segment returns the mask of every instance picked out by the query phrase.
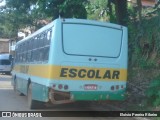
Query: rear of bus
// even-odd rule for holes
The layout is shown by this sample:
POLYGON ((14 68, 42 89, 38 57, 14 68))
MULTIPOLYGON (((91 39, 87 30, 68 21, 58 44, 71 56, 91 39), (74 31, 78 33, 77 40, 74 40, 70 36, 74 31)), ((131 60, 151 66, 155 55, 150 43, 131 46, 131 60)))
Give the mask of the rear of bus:
POLYGON ((51 75, 52 81, 50 81, 50 98, 53 103, 64 103, 70 101, 79 101, 83 100, 88 101, 92 100, 96 101, 103 100, 125 100, 125 94, 127 75, 127 61, 128 53, 127 42, 128 38, 127 33, 127 28, 123 26, 107 23, 92 21, 88 20, 70 19, 65 19, 63 20, 57 20, 54 29, 55 29, 53 37, 54 42, 51 42, 50 54, 53 52, 50 59, 50 64, 52 64, 52 71, 51 75))

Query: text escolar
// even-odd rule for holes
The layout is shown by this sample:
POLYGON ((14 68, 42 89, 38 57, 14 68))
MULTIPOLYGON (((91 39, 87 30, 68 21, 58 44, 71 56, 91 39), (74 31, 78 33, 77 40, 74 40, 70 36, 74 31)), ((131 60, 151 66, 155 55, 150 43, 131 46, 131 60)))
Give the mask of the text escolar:
POLYGON ((94 79, 92 78, 97 79, 119 79, 120 73, 120 71, 118 70, 106 70, 102 73, 100 70, 88 69, 90 70, 85 69, 81 69, 69 68, 61 68, 60 77, 65 77, 74 78, 78 77, 79 78, 87 78, 94 79))

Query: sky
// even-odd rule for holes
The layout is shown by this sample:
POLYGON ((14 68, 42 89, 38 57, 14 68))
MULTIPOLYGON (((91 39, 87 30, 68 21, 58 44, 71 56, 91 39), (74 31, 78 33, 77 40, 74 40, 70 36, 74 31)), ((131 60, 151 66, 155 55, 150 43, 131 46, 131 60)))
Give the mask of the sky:
POLYGON ((4 1, 6 0, 0 0, 0 6, 4 6, 6 2, 4 1))

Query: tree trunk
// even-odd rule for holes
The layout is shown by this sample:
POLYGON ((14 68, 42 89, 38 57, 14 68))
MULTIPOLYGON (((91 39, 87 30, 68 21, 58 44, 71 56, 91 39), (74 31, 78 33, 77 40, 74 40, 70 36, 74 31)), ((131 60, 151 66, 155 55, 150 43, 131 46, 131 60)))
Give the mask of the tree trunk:
POLYGON ((142 19, 142 5, 141 0, 137 0, 138 12, 140 23, 142 19))
POLYGON ((115 7, 117 20, 118 24, 120 24, 126 26, 127 26, 127 19, 128 21, 127 12, 127 0, 117 0, 113 1, 115 2, 115 7))

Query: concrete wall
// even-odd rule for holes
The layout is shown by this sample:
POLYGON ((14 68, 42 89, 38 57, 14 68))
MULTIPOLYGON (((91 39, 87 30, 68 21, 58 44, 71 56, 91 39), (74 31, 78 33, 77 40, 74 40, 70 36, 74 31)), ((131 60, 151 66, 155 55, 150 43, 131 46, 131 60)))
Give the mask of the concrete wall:
POLYGON ((7 39, 0 39, 0 53, 9 53, 9 40, 7 39))

